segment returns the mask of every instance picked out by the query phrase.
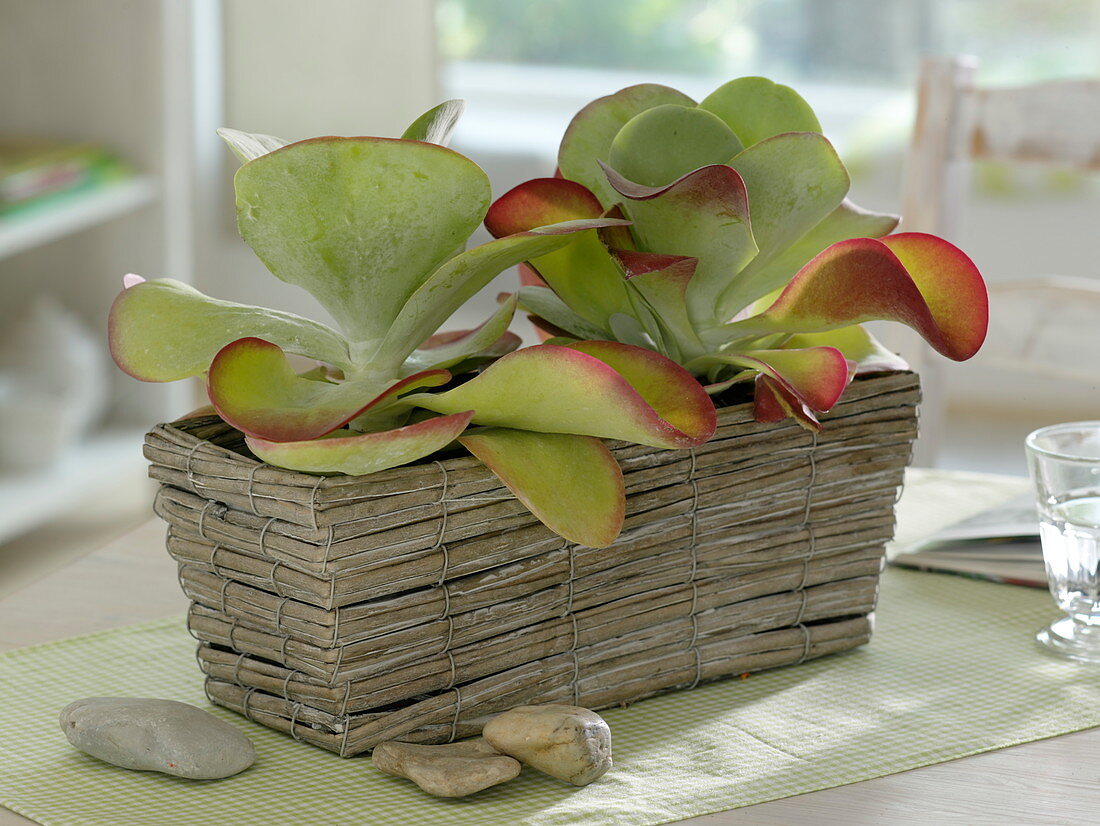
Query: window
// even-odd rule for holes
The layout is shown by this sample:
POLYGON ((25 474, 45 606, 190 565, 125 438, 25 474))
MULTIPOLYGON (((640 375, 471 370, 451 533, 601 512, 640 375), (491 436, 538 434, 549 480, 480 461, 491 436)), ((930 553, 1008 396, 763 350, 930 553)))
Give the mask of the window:
POLYGON ((470 106, 457 141, 470 152, 524 155, 551 164, 560 135, 572 114, 590 99, 640 81, 664 82, 701 97, 728 78, 758 73, 796 86, 816 109, 827 132, 842 149, 903 143, 919 57, 928 54, 974 54, 982 58, 982 82, 1011 83, 1100 72, 1100 2, 1096 0, 719 0, 546 0, 528 3, 511 0, 438 0, 437 18, 447 94, 468 99, 470 106))

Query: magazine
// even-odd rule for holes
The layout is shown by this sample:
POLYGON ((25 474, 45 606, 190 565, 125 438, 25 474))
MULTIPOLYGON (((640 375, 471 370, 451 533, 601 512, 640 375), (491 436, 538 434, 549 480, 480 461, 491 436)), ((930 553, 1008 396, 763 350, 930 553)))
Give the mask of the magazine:
POLYGON ((892 563, 900 566, 932 571, 953 573, 1001 582, 1046 588, 1047 580, 1039 535, 1038 518, 1032 493, 1022 496, 950 525, 892 558, 892 563))

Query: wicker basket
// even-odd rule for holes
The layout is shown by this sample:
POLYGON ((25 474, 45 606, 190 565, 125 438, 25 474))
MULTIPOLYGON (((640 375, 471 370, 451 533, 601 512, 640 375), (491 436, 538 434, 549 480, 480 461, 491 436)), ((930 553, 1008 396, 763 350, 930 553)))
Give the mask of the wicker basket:
POLYGON ((627 482, 627 519, 622 535, 611 547, 598 550, 569 544, 540 524, 486 469, 470 457, 447 458, 360 477, 317 477, 271 467, 251 459, 240 435, 215 417, 157 426, 145 439, 151 476, 162 484, 154 509, 169 524, 167 548, 179 564, 180 583, 192 602, 189 618, 210 699, 276 729, 349 757, 390 738, 437 743, 478 732, 486 716, 522 703, 567 701, 598 709, 732 674, 789 664, 852 648, 869 640, 884 545, 893 535, 893 508, 916 431, 917 378, 909 372, 858 379, 816 436, 793 424, 757 425, 749 403, 724 407, 715 439, 692 451, 658 451, 630 444, 611 444, 627 482))

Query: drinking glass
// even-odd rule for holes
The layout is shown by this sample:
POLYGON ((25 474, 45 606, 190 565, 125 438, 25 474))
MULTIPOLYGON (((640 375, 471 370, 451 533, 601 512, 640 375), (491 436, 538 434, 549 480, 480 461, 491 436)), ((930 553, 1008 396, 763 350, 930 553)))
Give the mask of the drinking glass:
POLYGON ((1036 486, 1043 553, 1050 590, 1065 615, 1037 632, 1037 641, 1048 648, 1072 659, 1100 663, 1100 421, 1062 423, 1031 432, 1026 441, 1029 470, 1036 486))

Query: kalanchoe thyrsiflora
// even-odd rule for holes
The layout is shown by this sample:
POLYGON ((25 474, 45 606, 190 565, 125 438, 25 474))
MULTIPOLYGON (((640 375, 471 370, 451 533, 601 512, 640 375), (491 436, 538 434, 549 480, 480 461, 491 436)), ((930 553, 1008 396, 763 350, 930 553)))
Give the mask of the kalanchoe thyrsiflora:
POLYGON ((178 281, 128 276, 110 314, 110 350, 121 369, 145 381, 170 381, 205 374, 209 398, 219 415, 245 433, 250 450, 269 463, 305 472, 365 474, 424 458, 458 441, 489 466, 539 518, 568 539, 592 546, 608 545, 620 532, 625 511, 622 471, 599 436, 663 447, 691 447, 708 439, 716 427, 713 411, 697 382, 673 362, 643 349, 615 344, 535 347, 513 353, 520 340, 507 330, 516 302, 508 299, 476 330, 437 334, 438 327, 499 272, 523 260, 541 257, 567 245, 572 236, 627 223, 602 216, 529 228, 466 251, 467 236, 483 221, 491 199, 488 179, 475 163, 444 146, 461 108, 452 100, 423 115, 401 138, 319 138, 290 144, 271 136, 222 130, 221 134, 244 163, 234 178, 239 232, 275 276, 309 291, 334 318, 339 329, 285 312, 215 300, 178 281), (286 354, 316 359, 318 366, 298 374, 286 354), (480 374, 447 390, 455 375, 488 364, 480 374))
POLYGON ((520 304, 550 334, 621 341, 653 349, 682 364, 717 393, 736 382, 755 381, 758 420, 771 421, 793 415, 806 427, 820 428, 816 414, 831 409, 855 373, 904 368, 904 362, 881 346, 859 323, 883 318, 912 326, 941 354, 959 361, 974 356, 984 340, 989 313, 984 282, 969 257, 943 239, 920 233, 893 234, 898 217, 861 210, 848 200, 849 176, 807 103, 790 88, 750 76, 726 83, 699 104, 672 88, 650 84, 634 86, 590 103, 574 117, 560 144, 558 177, 531 180, 504 195, 490 208, 485 225, 498 237, 550 222, 605 216, 630 218, 633 223, 577 234, 564 246, 528 261, 547 286, 527 285, 519 291, 520 304))

